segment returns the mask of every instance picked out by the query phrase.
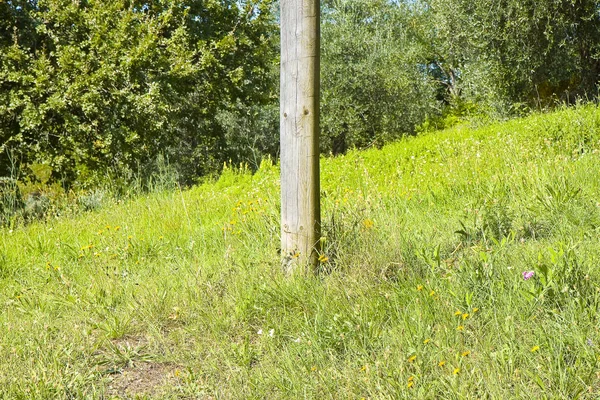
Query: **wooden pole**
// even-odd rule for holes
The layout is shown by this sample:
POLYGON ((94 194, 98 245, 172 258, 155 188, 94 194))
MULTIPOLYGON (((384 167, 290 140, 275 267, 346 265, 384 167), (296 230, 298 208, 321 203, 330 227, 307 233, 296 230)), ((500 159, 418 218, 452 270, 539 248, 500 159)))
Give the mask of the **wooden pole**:
POLYGON ((319 149, 320 31, 320 0, 281 0, 281 60, 280 113, 281 167, 281 245, 284 267, 288 273, 316 267, 320 250, 320 198, 319 149))

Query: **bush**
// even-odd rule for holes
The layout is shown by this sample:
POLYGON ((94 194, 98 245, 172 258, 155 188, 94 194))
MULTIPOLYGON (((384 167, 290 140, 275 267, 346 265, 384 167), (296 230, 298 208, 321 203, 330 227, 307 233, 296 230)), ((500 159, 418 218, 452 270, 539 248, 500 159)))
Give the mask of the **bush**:
MULTIPOLYGON (((224 160, 224 133, 214 117, 220 110, 238 102, 245 105, 257 104, 268 100, 273 87, 269 74, 274 58, 274 38, 276 30, 271 13, 271 0, 262 0, 257 2, 180 0, 158 1, 93 1, 41 0, 4 2, 0 4, 0 75, 0 152, 11 150, 21 165, 44 164, 51 169, 51 181, 59 180, 68 186, 95 186, 116 176, 139 171, 147 177, 153 174, 157 155, 163 154, 179 169, 182 181, 191 182, 196 177, 218 169, 224 160)), ((11 164, 0 158, 0 176, 8 174, 11 164)))
POLYGON ((16 180, 12 178, 0 177, 0 226, 10 224, 15 215, 23 206, 23 200, 16 180))

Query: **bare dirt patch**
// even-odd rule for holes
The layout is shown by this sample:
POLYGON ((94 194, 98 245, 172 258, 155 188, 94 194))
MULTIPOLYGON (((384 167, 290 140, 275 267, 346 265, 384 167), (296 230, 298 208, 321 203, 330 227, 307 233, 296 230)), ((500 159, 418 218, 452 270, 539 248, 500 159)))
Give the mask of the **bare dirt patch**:
POLYGON ((121 372, 111 375, 110 380, 107 385, 107 393, 109 397, 128 398, 132 398, 142 395, 153 396, 159 394, 161 387, 168 385, 173 385, 177 383, 180 369, 177 365, 171 364, 147 362, 136 362, 125 368, 121 372))
POLYGON ((107 398, 127 399, 151 397, 159 398, 165 388, 175 386, 179 383, 182 367, 176 364, 157 360, 156 349, 152 347, 148 337, 138 336, 130 336, 108 341, 103 348, 98 350, 95 354, 103 370, 102 374, 106 377, 107 398))

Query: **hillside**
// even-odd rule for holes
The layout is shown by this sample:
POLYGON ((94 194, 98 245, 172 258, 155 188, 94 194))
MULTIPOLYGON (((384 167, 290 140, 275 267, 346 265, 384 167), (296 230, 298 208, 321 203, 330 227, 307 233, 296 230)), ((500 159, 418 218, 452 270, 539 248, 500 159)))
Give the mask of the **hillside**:
POLYGON ((367 398, 597 398, 600 393, 600 241, 600 108, 584 106, 476 128, 462 127, 409 138, 383 148, 322 159, 322 192, 325 254, 329 257, 316 277, 286 279, 279 270, 278 241, 278 168, 265 161, 256 174, 228 167, 219 180, 186 191, 156 193, 74 218, 59 219, 0 233, 0 398, 227 398, 367 398))

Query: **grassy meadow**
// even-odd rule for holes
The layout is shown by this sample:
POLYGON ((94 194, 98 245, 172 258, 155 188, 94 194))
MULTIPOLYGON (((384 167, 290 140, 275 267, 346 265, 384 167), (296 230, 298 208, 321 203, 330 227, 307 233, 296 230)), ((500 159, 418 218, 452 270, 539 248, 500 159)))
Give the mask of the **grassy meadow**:
POLYGON ((254 175, 240 168, 227 168, 219 180, 182 191, 161 191, 123 202, 106 201, 101 210, 0 231, 0 399, 395 399, 399 398, 448 399, 599 398, 600 386, 600 108, 583 106, 553 113, 474 128, 464 126, 409 138, 382 148, 322 159, 322 189, 324 261, 315 276, 285 278, 279 267, 279 168, 266 161, 254 175))

